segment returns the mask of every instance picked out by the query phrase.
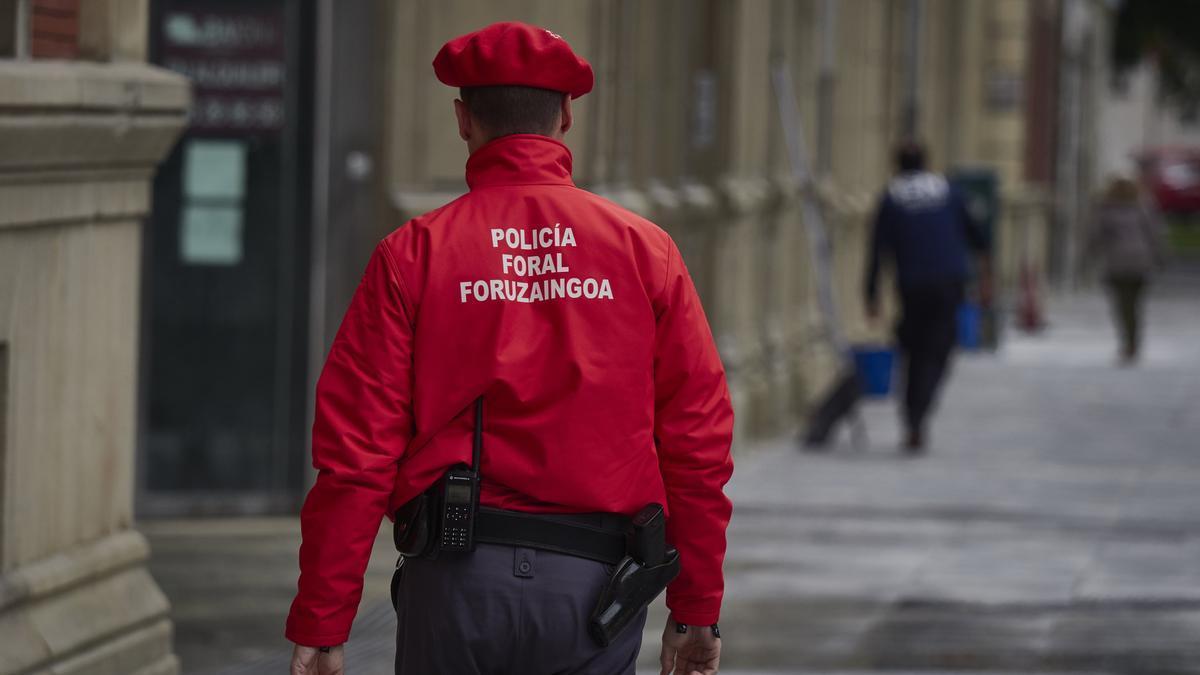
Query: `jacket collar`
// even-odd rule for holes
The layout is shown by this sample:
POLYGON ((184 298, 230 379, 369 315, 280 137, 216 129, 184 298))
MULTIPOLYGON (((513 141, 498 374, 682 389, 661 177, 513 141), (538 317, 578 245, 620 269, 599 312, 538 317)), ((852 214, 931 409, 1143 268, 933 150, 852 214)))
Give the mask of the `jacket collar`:
POLYGON ((492 140, 475 151, 468 159, 466 166, 466 182, 471 189, 491 186, 548 184, 574 185, 571 177, 573 160, 570 150, 562 143, 549 137, 531 134, 514 134, 492 140))

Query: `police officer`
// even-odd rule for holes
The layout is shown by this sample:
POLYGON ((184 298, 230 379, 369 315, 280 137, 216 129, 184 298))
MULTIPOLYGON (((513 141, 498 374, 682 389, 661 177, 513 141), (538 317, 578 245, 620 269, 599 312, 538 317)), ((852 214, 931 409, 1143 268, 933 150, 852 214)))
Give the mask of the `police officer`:
MULTIPOLYGON (((938 389, 944 377, 956 339, 957 311, 963 300, 968 271, 969 250, 985 255, 989 248, 986 233, 972 220, 962 196, 941 175, 925 170, 925 150, 916 142, 902 143, 896 151, 897 175, 891 180, 880 199, 871 239, 865 288, 867 314, 873 319, 879 315, 878 278, 882 259, 893 259, 902 313, 896 331, 905 369, 904 421, 907 431, 903 447, 913 455, 925 451, 926 423, 938 389)), ((979 272, 981 301, 990 301, 989 265, 986 256, 981 256, 979 272)))
POLYGON ((461 90, 454 106, 460 135, 470 153, 466 166, 467 195, 410 221, 378 244, 344 319, 318 382, 312 448, 318 477, 303 507, 299 587, 285 631, 295 645, 292 674, 342 673, 342 651, 361 597, 363 574, 383 516, 405 512, 457 465, 470 465, 478 446, 481 499, 474 552, 405 557, 393 583, 399 621, 395 672, 407 675, 496 673, 633 674, 646 610, 604 648, 588 631, 589 615, 614 571, 615 558, 539 537, 565 531, 607 537, 647 504, 666 508, 666 539, 678 552, 680 571, 666 591, 670 615, 662 637, 662 673, 717 673, 721 644, 717 624, 723 589, 722 564, 731 505, 722 490, 732 473, 730 451, 733 417, 724 371, 692 281, 673 239, 654 224, 572 184, 572 154, 563 141, 573 122, 572 100, 592 90, 593 70, 558 34, 532 26, 508 21, 459 37, 444 45, 432 65, 439 80, 461 90), (486 533, 484 515, 530 534, 486 533))

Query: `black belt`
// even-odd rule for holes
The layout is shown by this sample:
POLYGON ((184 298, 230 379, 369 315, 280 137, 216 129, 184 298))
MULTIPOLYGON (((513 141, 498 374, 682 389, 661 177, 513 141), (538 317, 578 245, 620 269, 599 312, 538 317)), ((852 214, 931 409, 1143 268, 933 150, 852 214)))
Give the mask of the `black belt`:
POLYGON ((477 516, 474 535, 476 542, 528 547, 576 556, 614 565, 620 562, 626 553, 625 533, 630 521, 627 517, 615 514, 534 514, 481 507, 477 516))

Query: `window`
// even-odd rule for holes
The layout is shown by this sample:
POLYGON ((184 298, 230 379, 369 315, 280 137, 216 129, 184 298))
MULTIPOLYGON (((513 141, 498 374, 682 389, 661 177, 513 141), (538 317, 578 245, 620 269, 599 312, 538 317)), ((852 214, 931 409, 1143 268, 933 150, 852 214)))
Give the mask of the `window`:
POLYGON ((196 265, 235 265, 241 262, 243 255, 243 202, 246 186, 246 146, 244 142, 232 140, 209 140, 195 139, 188 142, 184 155, 183 190, 184 202, 181 216, 180 257, 186 263, 196 265))
POLYGON ((78 54, 80 0, 0 0, 0 58, 18 58, 75 59, 78 54))

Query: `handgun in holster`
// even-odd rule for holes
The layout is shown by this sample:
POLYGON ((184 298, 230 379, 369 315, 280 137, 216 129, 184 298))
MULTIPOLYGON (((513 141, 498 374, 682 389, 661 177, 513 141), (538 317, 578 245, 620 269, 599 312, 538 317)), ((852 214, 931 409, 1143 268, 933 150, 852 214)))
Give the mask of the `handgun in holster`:
POLYGON ((676 549, 666 545, 665 516, 661 504, 650 504, 641 510, 631 522, 626 534, 626 554, 616 567, 611 577, 603 589, 589 621, 589 631, 595 641, 602 647, 606 647, 661 593, 680 571, 679 555, 676 549))

